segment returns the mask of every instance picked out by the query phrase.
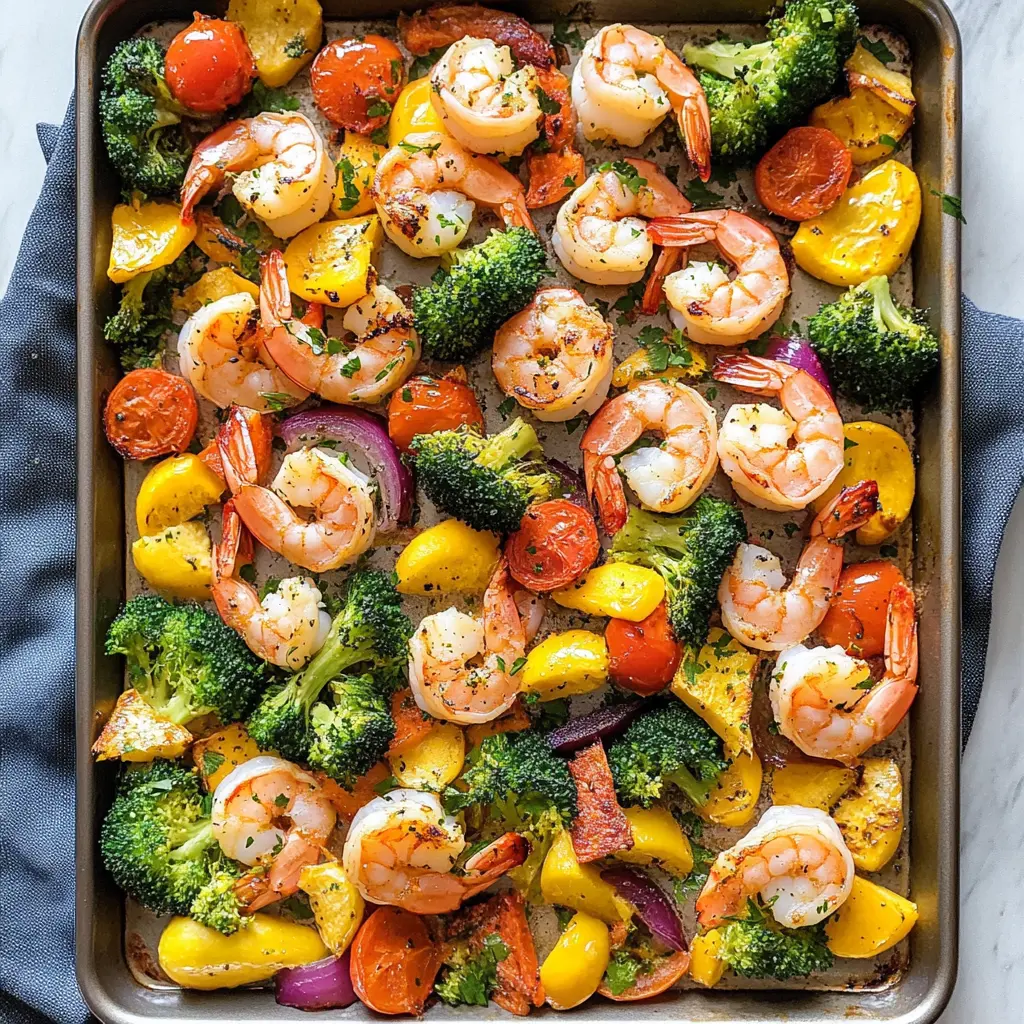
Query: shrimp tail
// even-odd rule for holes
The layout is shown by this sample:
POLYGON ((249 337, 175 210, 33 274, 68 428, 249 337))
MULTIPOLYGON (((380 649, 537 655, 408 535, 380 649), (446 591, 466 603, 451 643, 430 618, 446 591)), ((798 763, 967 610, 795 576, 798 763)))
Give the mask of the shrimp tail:
POLYGON ((217 436, 217 446, 224 478, 233 494, 244 484, 258 484, 269 471, 272 452, 273 431, 269 420, 254 410, 233 405, 217 436))
POLYGON ((585 451, 583 456, 585 477, 588 496, 597 503, 603 530, 610 536, 615 534, 624 527, 628 516, 628 506, 623 485, 613 458, 607 455, 600 455, 585 451))
POLYGON ((784 382, 784 374, 778 361, 756 356, 746 353, 737 353, 718 357, 713 370, 714 379, 737 387, 746 392, 764 396, 776 394, 782 389, 784 382))
POLYGON ((503 556, 494 572, 484 594, 482 611, 485 633, 485 644, 489 651, 500 651, 511 648, 520 653, 525 650, 526 642, 525 632, 515 596, 507 560, 503 556))
POLYGON ((678 119, 679 126, 686 144, 688 157, 698 172, 701 181, 708 182, 711 172, 711 133, 710 116, 703 90, 698 84, 700 95, 686 99, 679 112, 678 119))
POLYGON ((468 859, 465 865, 465 880, 471 892, 467 896, 484 890, 497 879, 516 867, 524 863, 531 850, 529 840, 517 833, 509 831, 468 859))
POLYGON ((528 186, 526 205, 528 209, 537 209, 559 202, 572 192, 576 185, 582 184, 586 174, 585 162, 581 153, 570 147, 558 152, 538 152, 531 148, 527 156, 528 186))
POLYGON ((811 537, 822 535, 828 539, 834 541, 865 524, 879 509, 877 481, 868 480, 843 488, 817 516, 810 531, 811 537))
POLYGON ((226 172, 236 169, 255 157, 258 148, 251 135, 250 118, 229 122, 206 137, 195 149, 184 179, 181 191, 181 223, 188 225, 194 221, 194 207, 212 190, 224 182, 226 172))
POLYGON ((661 303, 665 300, 664 283, 665 278, 679 267, 680 263, 685 261, 685 250, 678 248, 662 248, 646 286, 641 303, 641 310, 644 314, 653 315, 657 313, 661 303))
POLYGON ((292 302, 283 253, 275 248, 260 259, 261 278, 259 294, 261 327, 272 329, 283 326, 285 322, 292 318, 292 302))
POLYGON ((657 217, 650 220, 647 225, 648 235, 654 243, 666 247, 685 248, 700 245, 714 240, 714 222, 707 217, 707 213, 724 211, 706 211, 701 214, 689 213, 666 217, 657 217))
POLYGON ((222 516, 221 540, 213 549, 213 575, 216 583, 236 575, 240 567, 253 561, 253 545, 252 536, 245 527, 237 510, 234 499, 230 499, 223 505, 222 516))
POLYGON ((500 207, 501 215, 507 227, 524 227, 536 235, 537 231, 530 214, 525 194, 520 192, 512 198, 501 203, 500 207))
POLYGON ((912 681, 916 680, 918 669, 918 633, 915 610, 915 600, 913 590, 903 582, 897 582, 890 591, 884 646, 887 676, 912 681))

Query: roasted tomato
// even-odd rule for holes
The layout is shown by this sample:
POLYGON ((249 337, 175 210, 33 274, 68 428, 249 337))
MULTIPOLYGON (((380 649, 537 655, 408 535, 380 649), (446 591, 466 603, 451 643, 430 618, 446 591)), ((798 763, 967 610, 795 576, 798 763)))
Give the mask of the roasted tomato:
POLYGON ((883 653, 890 592, 897 582, 907 583, 902 573, 893 563, 879 560, 848 565, 842 571, 828 611, 818 630, 826 644, 840 646, 856 657, 865 658, 875 657, 883 653))
POLYGON ((755 171, 754 181, 759 200, 764 207, 778 216, 797 221, 803 221, 825 212, 837 203, 847 186, 852 170, 852 157, 842 141, 829 129, 805 126, 792 129, 762 157, 755 171))
POLYGON ((237 24, 196 13, 193 22, 173 39, 166 54, 165 69, 167 83, 175 99, 188 108, 201 114, 217 114, 240 102, 249 91, 257 73, 253 57, 242 30, 237 24))
POLYGON ((612 617, 606 627, 605 636, 610 658, 609 673, 614 682, 641 695, 648 695, 658 692, 670 683, 681 660, 682 648, 676 640, 669 622, 666 603, 662 602, 653 612, 638 623, 612 617))
POLYGON ((127 374, 115 387, 107 400, 104 416, 104 427, 109 442, 124 458, 145 459, 182 452, 189 444, 197 426, 198 408, 193 390, 183 378, 159 369, 136 369, 127 374))
POLYGON ((391 439, 402 452, 409 452, 411 439, 417 435, 452 429, 465 425, 483 430, 484 420, 474 392, 465 380, 465 372, 455 371, 441 378, 425 375, 412 377, 392 394, 388 409, 388 428, 391 439))
POLYGON ((369 134, 386 123, 405 80, 405 70, 401 52, 391 41, 377 35, 339 38, 328 43, 315 58, 311 71, 311 84, 316 105, 329 121, 348 130, 363 134, 369 134))
POLYGON ((532 505, 527 511, 517 531, 509 536, 506 551, 511 575, 527 589, 536 592, 551 592, 568 586, 585 573, 597 557, 600 547, 596 524, 590 511, 569 500, 559 498, 532 505))

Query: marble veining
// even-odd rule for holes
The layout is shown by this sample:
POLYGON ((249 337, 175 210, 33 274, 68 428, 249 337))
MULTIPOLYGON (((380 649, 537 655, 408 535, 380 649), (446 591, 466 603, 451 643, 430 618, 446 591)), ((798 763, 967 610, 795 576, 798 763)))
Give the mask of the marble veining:
MULTIPOLYGON (((941 1024, 1014 1024, 1024 1017, 1024 903, 1024 757, 1018 739, 1024 729, 1024 702, 1021 698, 1024 652, 1019 643, 1020 610, 1024 605, 1024 506, 1019 502, 1009 526, 996 577, 992 631, 984 695, 963 766, 962 908, 959 982, 941 1024)), ((1024 67, 1018 53, 1024 26, 1024 4, 1017 0, 948 0, 960 26, 964 49, 963 139, 964 143, 963 207, 968 220, 963 235, 964 292, 985 309, 1024 317, 1024 194, 1018 171, 1024 164, 1024 67)), ((29 4, 4 0, 0 55, 0 245, 0 292, 5 291, 22 234, 46 168, 35 137, 36 121, 61 122, 73 84, 76 33, 86 0, 36 0, 29 4)))

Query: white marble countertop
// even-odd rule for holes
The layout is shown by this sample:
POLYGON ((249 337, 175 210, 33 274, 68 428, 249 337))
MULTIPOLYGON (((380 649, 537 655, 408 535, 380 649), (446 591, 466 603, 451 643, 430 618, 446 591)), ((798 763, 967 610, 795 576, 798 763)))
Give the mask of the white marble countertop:
MULTIPOLYGON (((1024 500, 1012 516, 997 570, 991 640, 984 695, 963 766, 962 913, 959 983, 941 1024, 1014 1024, 1024 1017, 1024 869, 1020 864, 1024 841, 1024 768, 1017 739, 1024 730, 1024 700, 1020 700, 1024 661, 1020 641, 1020 611, 1024 603, 1024 500)), ((1018 0, 947 0, 958 18, 964 46, 963 207, 968 221, 963 234, 964 290, 981 308, 1024 317, 1024 195, 1017 172, 1024 164, 1024 65, 1019 58, 1019 42, 1024 32, 1024 4, 1018 0)), ((61 122, 73 84, 75 38, 86 0, 6 0, 0 49, 0 150, 8 155, 0 162, 0 293, 4 292, 45 168, 35 135, 36 121, 61 122)))

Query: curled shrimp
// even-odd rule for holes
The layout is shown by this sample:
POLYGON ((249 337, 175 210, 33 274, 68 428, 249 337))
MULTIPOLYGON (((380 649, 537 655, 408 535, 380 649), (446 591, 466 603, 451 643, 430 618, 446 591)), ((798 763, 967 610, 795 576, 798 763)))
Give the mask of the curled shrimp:
POLYGON ((496 570, 483 597, 482 619, 472 616, 453 608, 424 617, 410 641, 409 678, 413 695, 420 709, 433 717, 462 724, 473 724, 491 721, 509 710, 519 692, 519 682, 513 671, 516 662, 524 656, 526 642, 524 628, 516 602, 507 565, 503 558, 496 570))
POLYGON ((732 210, 713 210, 654 220, 647 226, 653 242, 666 247, 645 299, 644 312, 654 313, 659 306, 661 286, 670 308, 669 317, 694 342, 711 345, 736 346, 759 336, 777 322, 790 291, 789 274, 776 237, 769 229, 749 216, 732 210), (694 262, 682 269, 669 274, 686 248, 711 243, 734 269, 732 277, 719 263, 694 262))
POLYGON ((212 597, 222 620, 242 636, 250 650, 272 664, 296 671, 324 644, 332 619, 325 609, 322 593, 313 580, 307 577, 294 577, 281 580, 277 588, 260 599, 257 590, 237 574, 241 566, 251 561, 252 540, 235 508, 234 499, 230 499, 223 507, 221 537, 213 552, 213 576, 212 597))
POLYGON ((297 891, 299 875, 304 866, 318 863, 321 852, 336 824, 336 812, 315 777, 292 763, 277 757, 261 755, 235 767, 217 786, 213 795, 211 816, 213 832, 226 856, 252 867, 269 867, 265 874, 254 873, 239 880, 236 890, 251 912, 297 891))
POLYGON ((679 382, 659 380, 645 382, 609 400, 591 421, 581 441, 587 493, 596 499, 605 532, 613 535, 626 523, 627 505, 620 470, 644 507, 660 512, 679 512, 694 502, 717 469, 717 427, 714 409, 693 389, 679 382), (647 431, 661 435, 661 445, 638 448, 623 455, 647 431))
POLYGON ((466 36, 493 41, 499 47, 507 46, 521 68, 528 66, 535 70, 537 84, 555 108, 542 116, 539 139, 526 150, 528 176, 527 207, 533 210, 562 200, 585 176, 584 160, 575 143, 576 118, 571 102, 569 81, 559 69, 555 48, 524 19, 514 14, 473 4, 441 4, 411 15, 400 15, 398 24, 403 41, 412 54, 425 55, 434 50, 450 46, 466 36))
POLYGON ((860 755, 892 733, 905 716, 917 694, 918 643, 913 592, 903 583, 895 584, 890 594, 885 636, 885 674, 872 686, 869 664, 848 654, 840 647, 809 649, 799 644, 780 653, 768 692, 780 731, 807 755, 854 764, 860 755))
POLYGON ((321 573, 350 563, 370 547, 376 531, 374 492, 367 477, 339 459, 316 448, 304 448, 287 454, 270 487, 262 486, 247 419, 242 411, 234 408, 217 438, 225 477, 234 497, 234 506, 246 527, 261 544, 297 565, 321 573))
POLYGON ((611 382, 614 330, 576 290, 567 288, 547 288, 538 290, 530 304, 500 327, 495 336, 492 352, 492 369, 501 390, 543 421, 564 421, 580 413, 596 411, 604 400, 611 382))
POLYGON ((747 900, 759 896, 768 904, 776 921, 784 927, 804 927, 818 923, 844 903, 852 889, 855 867, 838 825, 823 810, 795 805, 769 807, 755 826, 738 843, 717 855, 696 905, 698 923, 706 929, 737 916, 744 916, 747 900))
POLYGON ((230 189, 240 204, 257 217, 279 238, 290 238, 321 219, 330 207, 336 175, 332 160, 322 137, 309 119, 299 112, 278 113, 264 112, 252 118, 237 120, 223 125, 196 146, 181 189, 182 222, 192 223, 194 206, 207 194, 223 185, 228 173, 234 174, 230 189))
POLYGON ((827 491, 844 465, 844 432, 838 409, 827 390, 807 373, 786 363, 745 354, 736 354, 718 358, 713 373, 714 378, 754 395, 778 397, 781 409, 765 404, 735 404, 728 410, 719 434, 718 451, 722 466, 739 496, 757 507, 781 511, 803 509, 827 491))
POLYGON ((275 251, 266 256, 264 276, 268 295, 264 322, 275 325, 264 341, 265 349, 273 361, 295 386, 317 394, 329 401, 344 404, 362 404, 378 402, 395 389, 409 376, 421 356, 419 338, 413 327, 412 314, 394 292, 374 282, 368 294, 346 309, 342 326, 357 337, 352 345, 338 344, 338 351, 333 352, 322 331, 312 331, 301 321, 293 319, 283 254, 275 251))
POLYGON ((632 25, 614 24, 603 28, 587 42, 572 75, 571 95, 587 140, 611 140, 630 147, 638 147, 672 110, 686 144, 688 155, 703 181, 709 180, 711 165, 711 128, 709 111, 704 91, 698 80, 680 58, 667 47, 662 39, 632 25))
POLYGON ((431 102, 448 132, 464 146, 474 152, 506 156, 518 156, 538 135, 542 114, 537 94, 539 86, 536 68, 528 64, 517 69, 510 48, 498 45, 491 39, 466 36, 451 45, 431 71, 431 102))
POLYGON ((723 624, 731 635, 746 646, 768 651, 780 651, 802 642, 823 620, 842 571, 843 552, 840 542, 842 536, 864 524, 878 508, 878 488, 875 481, 864 481, 840 491, 812 522, 809 539, 800 556, 791 582, 787 585, 778 557, 762 546, 740 543, 733 561, 723 577, 718 592, 723 624))
POLYGON ((388 237, 406 254, 415 257, 438 256, 457 247, 468 233, 476 204, 497 213, 507 225, 534 229, 520 181, 492 158, 473 153, 447 134, 439 132, 422 132, 409 134, 400 144, 389 149, 377 166, 371 193, 388 237))
POLYGON ((401 907, 416 914, 438 914, 454 911, 466 900, 486 889, 506 872, 524 862, 530 844, 519 834, 508 832, 467 860, 461 870, 453 870, 466 845, 463 831, 454 817, 445 813, 436 794, 398 788, 363 805, 354 816, 345 841, 342 862, 347 875, 368 902, 401 907))
POLYGON ((602 166, 579 186, 559 209, 552 238, 553 246, 564 267, 575 277, 595 285, 615 285, 632 283, 642 278, 654 252, 644 219, 686 213, 691 204, 651 160, 629 159, 602 166))

